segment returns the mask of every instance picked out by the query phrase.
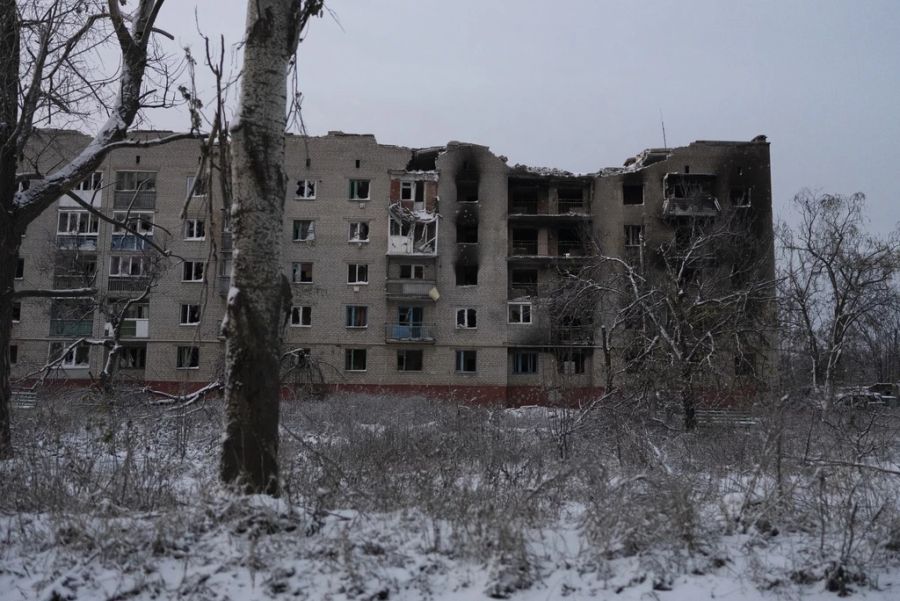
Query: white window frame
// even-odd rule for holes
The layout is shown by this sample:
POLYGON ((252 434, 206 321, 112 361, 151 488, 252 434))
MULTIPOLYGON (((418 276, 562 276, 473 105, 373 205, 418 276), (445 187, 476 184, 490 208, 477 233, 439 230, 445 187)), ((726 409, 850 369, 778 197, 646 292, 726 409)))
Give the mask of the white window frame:
POLYGON ((302 305, 300 306, 293 306, 291 309, 291 327, 298 327, 307 328, 311 327, 312 323, 311 313, 312 307, 308 305, 302 305))
MULTIPOLYGON (((85 343, 81 343, 68 351, 61 361, 58 365, 65 369, 88 369, 90 366, 90 346, 85 343), (79 362, 79 351, 83 351, 83 362, 79 362)), ((54 360, 58 358, 58 353, 66 349, 72 342, 57 342, 55 341, 50 343, 50 361, 54 360), (58 350, 54 353, 54 346, 58 346, 58 350)))
POLYGON ((200 324, 201 318, 201 309, 199 304, 181 304, 180 309, 180 325, 185 326, 196 326, 200 324))
POLYGON ((182 266, 182 282, 200 282, 204 281, 205 265, 203 261, 185 261, 182 266))
POLYGON ((529 325, 533 323, 533 307, 531 302, 508 302, 508 324, 529 325), (518 306, 519 310, 518 319, 514 320, 513 310, 518 306))
POLYGON ((456 314, 455 321, 457 329, 477 329, 477 315, 478 311, 477 308, 471 307, 458 307, 456 310, 456 314), (460 315, 463 314, 462 325, 460 322, 460 315), (474 320, 474 325, 470 324, 474 320))
POLYGON ((97 171, 88 176, 76 184, 73 190, 78 191, 92 191, 102 189, 102 172, 97 171))
POLYGON ((184 240, 189 241, 200 241, 205 240, 206 237, 205 220, 197 218, 188 218, 184 220, 184 240))
POLYGON ((317 181, 309 179, 300 179, 296 181, 297 187, 295 191, 295 200, 316 200, 316 195, 317 181))
POLYGON ((367 201, 371 199, 371 180, 362 178, 354 178, 350 180, 350 201, 367 201), (364 181, 367 185, 366 196, 361 196, 359 192, 359 184, 364 181))
POLYGON ((344 370, 348 372, 366 372, 368 365, 367 348, 347 348, 345 351, 345 357, 344 370), (363 366, 361 369, 352 366, 356 363, 353 359, 356 353, 362 352, 363 366))
POLYGON ((67 209, 58 211, 57 228, 57 234, 62 235, 99 236, 99 218, 83 210, 69 210, 67 209), (87 228, 84 232, 80 230, 83 221, 87 223, 87 228), (63 229, 61 222, 64 215, 67 229, 63 229))
POLYGON ((199 352, 200 350, 198 346, 191 345, 189 346, 176 346, 176 369, 182 370, 195 369, 199 369, 200 364, 199 357, 199 352))
MULTIPOLYGON (((192 196, 192 198, 205 198, 208 194, 206 189, 206 182, 205 178, 201 179, 201 183, 199 186, 199 190, 195 192, 192 196)), ((186 185, 185 196, 191 195, 196 177, 195 175, 191 175, 186 177, 186 185)))
POLYGON ((123 192, 156 191, 156 182, 158 173, 154 171, 130 170, 118 170, 115 174, 115 191, 123 192), (120 182, 119 177, 120 174, 143 174, 151 176, 139 181, 135 175, 135 182, 125 182, 134 186, 130 188, 120 188, 119 185, 120 182), (153 182, 150 186, 144 185, 148 182, 153 182))
POLYGON ((291 282, 297 284, 312 284, 314 280, 313 262, 305 261, 307 262, 296 262, 292 263, 292 269, 291 282), (309 280, 300 279, 302 278, 303 265, 309 265, 309 280))
POLYGON ((369 243, 369 238, 370 230, 368 221, 355 221, 349 223, 349 230, 348 241, 352 243, 369 243), (365 229, 365 236, 364 238, 360 236, 363 226, 365 229))
POLYGON ((114 255, 110 257, 109 277, 143 277, 146 273, 146 263, 143 256, 125 255, 114 255), (133 273, 132 266, 138 266, 137 273, 133 273), (123 271, 124 265, 127 265, 127 269, 123 271), (114 264, 118 269, 114 271, 114 264))
POLYGON ((414 181, 400 181, 400 200, 405 201, 414 201, 415 197, 415 190, 416 186, 414 181), (408 197, 404 197, 404 192, 408 190, 408 197))
MULTIPOLYGON (((141 235, 149 237, 154 235, 154 211, 114 211, 113 216, 114 221, 119 222, 124 222, 141 235)), ((134 235, 117 223, 113 228, 113 234, 121 234, 134 235)))
POLYGON ((302 220, 293 220, 292 225, 292 240, 295 242, 311 242, 316 240, 316 233, 315 220, 304 219, 302 220), (302 232, 302 224, 308 224, 306 230, 306 237, 299 237, 302 232))
POLYGON ((348 285, 368 285, 369 283, 368 264, 362 263, 350 263, 348 266, 348 285))

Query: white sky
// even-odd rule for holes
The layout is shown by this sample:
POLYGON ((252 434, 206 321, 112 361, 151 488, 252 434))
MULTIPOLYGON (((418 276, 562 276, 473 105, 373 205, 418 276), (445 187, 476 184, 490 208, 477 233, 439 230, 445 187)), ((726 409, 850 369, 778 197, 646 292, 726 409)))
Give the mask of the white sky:
MULTIPOLYGON (((380 142, 412 146, 441 145, 452 139, 484 144, 511 161, 583 171, 618 165, 644 148, 662 145, 660 111, 664 116, 668 146, 684 145, 695 139, 749 139, 765 133, 771 142, 775 212, 783 214, 788 200, 801 188, 840 193, 866 192, 874 228, 886 232, 900 220, 900 171, 891 152, 900 142, 900 3, 896 0, 771 0, 761 1, 685 0, 597 1, 585 0, 329 0, 336 16, 314 21, 300 50, 300 85, 305 96, 304 117, 308 132, 319 135, 331 130, 375 134, 380 142)), ((238 43, 243 30, 245 2, 232 0, 168 0, 160 17, 159 25, 177 36, 170 50, 176 55, 185 44, 200 50, 193 15, 196 6, 204 32, 224 35, 228 44, 238 43)), ((153 114, 154 126, 184 130, 188 121, 183 115, 153 114)))

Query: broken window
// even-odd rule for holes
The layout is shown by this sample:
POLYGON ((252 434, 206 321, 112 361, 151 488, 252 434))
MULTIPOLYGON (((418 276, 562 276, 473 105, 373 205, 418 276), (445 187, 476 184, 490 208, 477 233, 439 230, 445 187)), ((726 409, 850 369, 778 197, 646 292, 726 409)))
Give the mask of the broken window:
POLYGON ((474 180, 457 180, 457 202, 478 202, 478 181, 474 180))
POLYGON ((196 282, 203 281, 204 271, 204 263, 199 261, 185 261, 183 265, 183 276, 182 281, 191 281, 196 282))
POLYGON ((560 349, 557 353, 557 367, 558 373, 568 375, 582 374, 585 373, 586 361, 586 352, 582 349, 560 349))
POLYGON ((194 369, 199 368, 199 347, 195 346, 177 346, 177 358, 176 367, 179 369, 194 369))
POLYGON ((625 241, 625 247, 640 247, 643 242, 643 225, 624 225, 625 241))
POLYGON ((358 200, 360 201, 369 200, 370 196, 370 180, 356 179, 351 179, 350 181, 349 188, 350 200, 358 200))
POLYGON ((522 296, 537 296, 538 290, 538 273, 537 269, 515 269, 511 271, 510 280, 510 296, 514 298, 522 296))
POLYGON ((185 240, 201 240, 205 239, 205 221, 202 219, 195 219, 186 219, 184 223, 184 236, 185 240))
POLYGON ((206 178, 197 179, 196 176, 188 176, 186 179, 186 196, 190 195, 194 197, 203 197, 207 196, 207 182, 206 178))
POLYGON ((628 205, 640 205, 644 203, 643 194, 643 184, 623 184, 623 204, 628 205))
POLYGON ((423 367, 423 350, 397 350, 397 371, 422 371, 423 367))
POLYGON ((581 255, 585 254, 584 244, 582 241, 580 233, 577 229, 567 228, 563 228, 557 231, 557 254, 560 256, 581 255))
POLYGON ((455 370, 459 373, 475 373, 477 366, 477 354, 475 350, 455 350, 455 370))
POLYGON ((513 324, 528 324, 532 323, 532 303, 508 303, 508 323, 513 324))
POLYGON ((734 360, 735 376, 752 376, 756 374, 756 368, 757 358, 755 354, 751 352, 745 352, 735 355, 734 360))
POLYGON ((517 228, 512 230, 512 242, 511 255, 538 255, 538 230, 534 229, 527 229, 517 228))
POLYGON ((730 188, 730 199, 732 206, 741 207, 749 207, 751 204, 751 197, 749 189, 741 187, 730 188))
POLYGON ((345 326, 349 328, 364 328, 368 326, 367 317, 367 306, 349 305, 346 308, 346 315, 345 326))
POLYGON ((17 345, 9 345, 9 356, 10 364, 14 365, 17 363, 18 347, 17 345))
POLYGON ((348 284, 368 284, 368 264, 348 264, 348 284))
POLYGON ((462 329, 472 329, 477 327, 477 310, 474 308, 458 308, 456 316, 456 327, 462 329))
POLYGON ((12 322, 19 322, 21 319, 21 302, 12 302, 12 322))
POLYGON ((292 263, 292 283, 313 283, 313 262, 301 262, 299 263, 292 263))
POLYGON ((402 181, 400 184, 400 193, 401 191, 400 199, 404 201, 410 201, 414 199, 415 191, 415 182, 409 181, 402 181))
POLYGON ((584 194, 582 188, 559 188, 557 192, 558 198, 558 207, 559 213, 565 213, 584 209, 584 194))
POLYGON ((368 222, 364 222, 351 222, 349 225, 349 242, 367 242, 369 239, 369 226, 368 222))
POLYGON ((424 279, 424 265, 404 264, 399 265, 399 277, 402 279, 424 279))
POLYGON ((156 172, 126 171, 120 171, 116 173, 116 191, 148 191, 156 189, 156 172))
POLYGON ((291 326, 298 327, 307 327, 311 326, 311 306, 294 306, 291 310, 291 326))
MULTIPOLYGON (((145 264, 144 257, 138 256, 112 256, 110 259, 110 276, 128 277, 138 277, 145 274, 145 264)), ((184 275, 188 273, 189 265, 192 274, 194 264, 187 261, 184 265, 184 275)), ((199 263, 200 267, 200 279, 202 279, 202 263, 199 263)), ((185 280, 189 279, 185 276, 185 280)))
POLYGON ((297 181, 297 186, 295 192, 295 198, 299 200, 314 200, 316 197, 316 183, 314 180, 302 179, 297 181))
POLYGON ((90 353, 90 346, 85 343, 80 343, 73 348, 68 348, 71 343, 61 342, 53 342, 50 346, 50 361, 58 361, 62 355, 60 366, 64 368, 85 368, 89 367, 90 353))
POLYGON ((538 372, 538 353, 535 351, 523 351, 519 350, 513 352, 513 374, 533 374, 538 372))
POLYGON ((456 231, 456 243, 467 243, 469 244, 478 243, 478 225, 459 225, 458 223, 456 231))
POLYGON ((314 241, 316 238, 315 225, 315 221, 311 220, 293 220, 293 240, 298 242, 301 241, 314 241))
POLYGON ((366 371, 367 365, 367 351, 363 348, 353 348, 351 349, 345 349, 345 371, 366 371))
POLYGON ((181 304, 181 310, 180 325, 197 325, 200 321, 200 304, 181 304))
POLYGON ((24 268, 25 262, 24 258, 18 257, 17 256, 16 263, 15 279, 24 279, 24 268))
POLYGON ((463 286, 478 285, 478 265, 456 265, 456 286, 463 286))
POLYGON ((512 214, 538 214, 538 188, 534 186, 517 186, 510 189, 510 203, 509 212, 512 214))
POLYGON ((146 365, 146 346, 126 346, 120 349, 119 362, 120 369, 145 369, 146 365))

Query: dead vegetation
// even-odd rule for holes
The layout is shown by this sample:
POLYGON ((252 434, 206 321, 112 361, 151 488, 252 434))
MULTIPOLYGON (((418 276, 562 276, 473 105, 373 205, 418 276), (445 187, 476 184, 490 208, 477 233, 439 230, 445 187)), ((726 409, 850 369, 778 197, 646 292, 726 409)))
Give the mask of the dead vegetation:
POLYGON ((13 581, 31 594, 54 586, 65 593, 59 579, 75 567, 94 560, 116 572, 139 599, 155 594, 211 595, 216 578, 181 578, 176 585, 153 566, 169 561, 192 565, 248 566, 272 597, 300 589, 315 599, 311 572, 284 563, 285 553, 330 576, 318 584, 325 591, 343 587, 348 598, 390 598, 402 589, 429 590, 463 565, 477 566, 469 584, 498 599, 546 585, 550 575, 564 573, 576 599, 603 590, 668 590, 684 575, 736 573, 759 589, 822 588, 843 594, 878 587, 879 575, 900 565, 900 476, 896 467, 898 420, 896 410, 867 411, 765 410, 751 423, 706 425, 689 434, 621 408, 597 409, 574 430, 561 427, 573 414, 549 409, 498 410, 413 399, 345 397, 282 406, 283 497, 275 501, 253 496, 249 503, 217 484, 215 459, 223 406, 210 400, 176 411, 138 401, 126 406, 87 406, 85 397, 68 394, 18 414, 14 424, 18 457, 0 464, 0 537, 4 542, 0 583, 13 581), (568 437, 566 454, 559 452, 561 431, 568 437), (30 572, 41 562, 50 562, 46 571, 30 572))

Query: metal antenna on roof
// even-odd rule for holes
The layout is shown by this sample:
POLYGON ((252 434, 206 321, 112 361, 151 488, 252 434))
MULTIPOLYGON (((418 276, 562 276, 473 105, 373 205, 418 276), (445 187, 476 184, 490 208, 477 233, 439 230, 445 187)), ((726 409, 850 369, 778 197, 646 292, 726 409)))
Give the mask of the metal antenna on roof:
POLYGON ((667 145, 665 128, 662 110, 660 109, 659 108, 661 124, 662 129, 662 133, 664 145, 663 144, 664 149, 667 149, 667 145))

